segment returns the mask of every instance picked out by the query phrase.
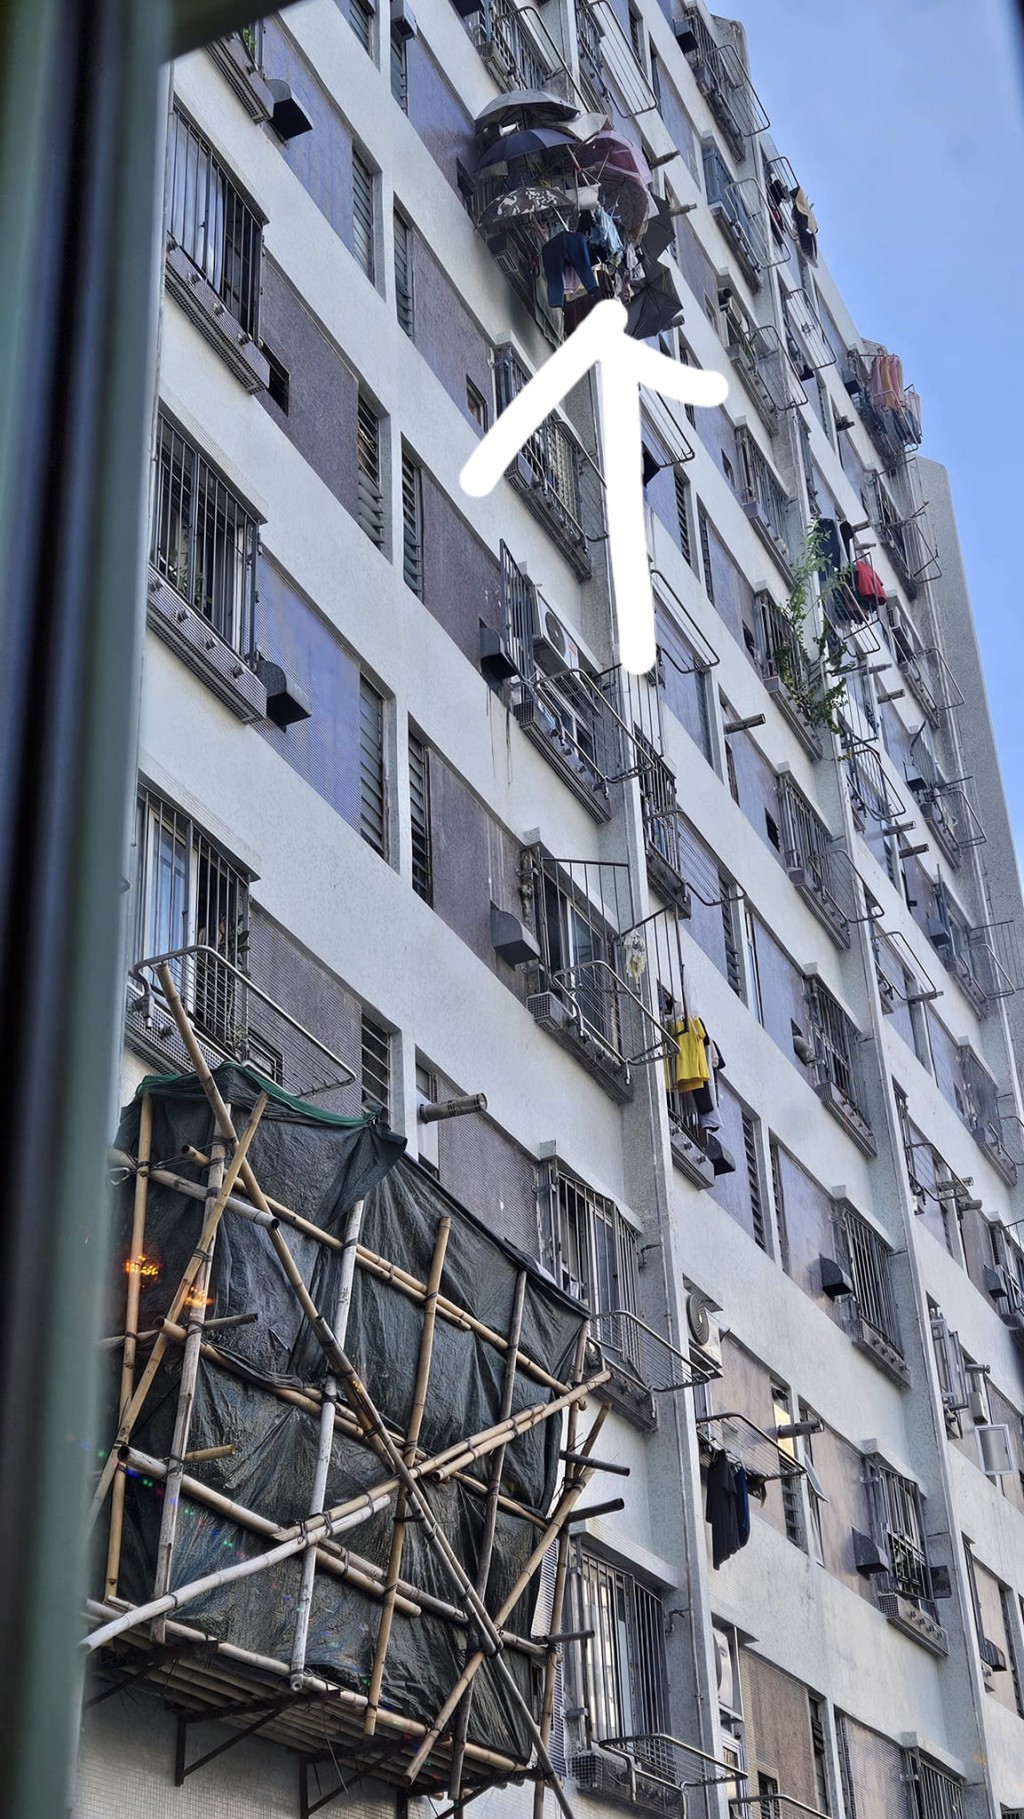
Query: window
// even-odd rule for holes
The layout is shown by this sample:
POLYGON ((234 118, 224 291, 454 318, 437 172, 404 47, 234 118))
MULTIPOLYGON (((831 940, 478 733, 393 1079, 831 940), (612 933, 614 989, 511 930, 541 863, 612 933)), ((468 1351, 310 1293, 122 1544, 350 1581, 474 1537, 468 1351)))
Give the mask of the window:
MULTIPOLYGON (((417 1131, 419 1151, 418 1160, 421 1166, 425 1168, 436 1178, 440 1178, 439 1155, 439 1125, 435 1122, 426 1123, 417 1118, 417 1131)), ((439 1097, 437 1077, 429 1066, 417 1056, 415 1075, 417 1112, 422 1105, 436 1103, 439 1097)))
POLYGON ((170 964, 175 984, 200 1031, 226 1042, 233 1034, 236 987, 234 968, 243 969, 248 948, 249 880, 187 815, 146 790, 138 801, 133 899, 133 955, 136 962, 170 954, 179 955, 170 964))
POLYGON ((419 597, 423 597, 423 543, 422 478, 420 466, 403 448, 402 462, 403 552, 403 575, 407 586, 419 597))
POLYGON ((684 559, 691 568, 694 566, 691 531, 689 483, 677 467, 674 471, 675 492, 679 541, 679 546, 684 559))
POLYGON ((149 562, 165 581, 199 613, 232 649, 246 656, 252 651, 257 541, 257 522, 192 444, 161 415, 158 423, 149 562))
POLYGON ((775 1138, 769 1140, 769 1157, 772 1193, 781 1264, 788 1271, 789 1266, 789 1249, 783 1186, 780 1146, 775 1138))
POLYGON ((825 1727, 825 1703, 809 1694, 808 1701, 812 1754, 815 1775, 816 1803, 819 1811, 826 1814, 830 1813, 830 1804, 825 1727))
POLYGON ((874 1228, 846 1201, 836 1203, 835 1216, 839 1260, 846 1267, 853 1282, 857 1316, 862 1323, 881 1337, 902 1357, 902 1348, 890 1278, 891 1266, 891 1250, 874 1228))
MULTIPOLYGON (((571 1007, 583 1030, 618 1054, 622 1020, 618 991, 609 975, 620 970, 617 938, 587 892, 592 881, 584 867, 579 881, 552 861, 542 860, 542 878, 538 880, 537 920, 544 965, 552 988, 571 1007)), ((616 888, 620 874, 611 873, 616 888)))
MULTIPOLYGON (((586 536, 583 524, 585 458, 580 444, 567 424, 557 415, 552 413, 528 439, 513 464, 506 470, 508 476, 565 551, 581 576, 591 573, 586 536)), ((496 349, 494 369, 496 410, 500 414, 529 382, 529 372, 511 344, 496 349)))
POLYGON ((381 465, 381 431, 380 420, 374 406, 360 393, 357 412, 357 520, 377 549, 382 549, 384 542, 384 510, 381 465))
POLYGON ((760 1024, 764 1025, 764 1015, 761 991, 759 963, 757 947, 757 920, 750 908, 745 906, 743 913, 744 934, 747 970, 750 998, 750 1006, 760 1024))
POLYGON ((849 1740, 848 1721, 845 1714, 836 1712, 836 1736, 843 1809, 847 1819, 858 1819, 849 1740))
POLYGON ((614 1202, 572 1177, 559 1171, 557 1179, 558 1224, 557 1239, 562 1287, 585 1303, 595 1316, 621 1311, 636 1313, 638 1305, 637 1238, 634 1228, 623 1218, 614 1202))
POLYGON ((629 35, 630 47, 634 58, 641 70, 645 70, 644 28, 642 18, 639 12, 634 6, 630 5, 629 10, 629 35))
POLYGON ((388 841, 384 741, 384 700, 364 676, 360 680, 360 831, 363 837, 382 857, 386 857, 388 841))
POLYGON ((403 216, 396 210, 393 217, 394 239, 394 258, 397 318, 402 329, 411 339, 414 335, 413 269, 412 262, 413 232, 403 216))
MULTIPOLYGON (((808 1535, 812 1553, 818 1564, 824 1565, 824 1553, 822 1527, 822 1505, 828 1501, 814 1467, 812 1439, 809 1432, 801 1440, 807 1501, 808 1535)), ((802 1401, 799 1405, 799 1418, 801 1422, 813 1422, 817 1419, 812 1410, 802 1401)))
POLYGON ((961 1784, 946 1772, 925 1761, 915 1752, 905 1752, 904 1759, 905 1777, 911 1788, 912 1809, 916 1819, 962 1819, 961 1784))
POLYGON ((593 1630, 593 1637, 585 1647, 575 1644, 566 1655, 567 1704, 576 1733, 576 1749, 586 1749, 605 1739, 654 1736, 668 1728, 663 1642, 664 1620, 661 1598, 631 1575, 577 1547, 572 1571, 572 1629, 593 1630))
MULTIPOLYGON (((787 1473, 778 1480, 782 1496, 786 1536, 789 1541, 806 1551, 806 1541, 799 1473, 787 1473)), ((787 1426, 793 1423, 790 1393, 784 1386, 774 1383, 771 1387, 774 1423, 778 1426, 787 1426)), ((777 1443, 781 1452, 791 1459, 796 1460, 796 1444, 794 1438, 780 1438, 777 1443)))
POLYGON ((357 38, 365 51, 372 56, 372 38, 374 7, 370 0, 348 0, 347 11, 350 24, 357 38))
POLYGON ((922 1502, 918 1486, 875 1458, 867 1461, 867 1479, 875 1536, 885 1543, 891 1570, 879 1576, 878 1582, 883 1593, 893 1592, 907 1598, 933 1615, 931 1600, 931 1578, 926 1549, 922 1502))
POLYGON ((284 414, 288 414, 290 397, 290 375, 288 370, 272 351, 264 341, 261 346, 269 368, 268 392, 270 398, 284 414))
POLYGON ((390 81, 392 96, 405 113, 408 109, 408 76, 407 39, 396 29, 392 29, 390 41, 390 81))
POLYGON ((467 375, 466 385, 467 407, 470 416, 482 431, 487 432, 489 415, 486 399, 467 375))
POLYGON ((391 1070, 391 1034, 364 1010, 361 1019, 361 1085, 364 1106, 370 1109, 380 1108, 390 1118, 391 1070))
POLYGON ((704 587, 711 605, 715 605, 710 544, 709 523, 703 503, 698 499, 697 504, 699 539, 703 569, 704 587))
POLYGON ((353 149, 352 162, 353 243, 352 250, 359 265, 371 282, 375 279, 374 232, 374 175, 359 152, 353 149))
POLYGON ((742 972, 735 928, 736 902, 731 894, 732 888, 730 881, 720 873, 719 880, 724 946, 725 970, 728 983, 737 996, 743 999, 744 995, 742 972))
POLYGON ((821 1095, 830 1106, 838 1105, 850 1113, 866 1132, 871 1133, 865 1107, 865 1096, 861 1080, 858 1051, 860 1037, 854 1023, 819 979, 813 976, 806 983, 809 1016, 815 1039, 815 1048, 822 1086, 821 1095))
POLYGON ((744 1109, 742 1115, 742 1124, 754 1242, 766 1253, 769 1248, 764 1212, 764 1206, 757 1141, 757 1126, 754 1117, 744 1109))
POLYGON ((165 227, 168 235, 211 286, 235 320, 254 341, 258 338, 262 237, 262 226, 218 161, 210 145, 175 106, 168 136, 165 189, 165 227))
POLYGON ((415 892, 428 904, 432 903, 432 864, 430 814, 429 754, 421 739, 410 731, 409 738, 409 775, 412 849, 412 881, 415 892))

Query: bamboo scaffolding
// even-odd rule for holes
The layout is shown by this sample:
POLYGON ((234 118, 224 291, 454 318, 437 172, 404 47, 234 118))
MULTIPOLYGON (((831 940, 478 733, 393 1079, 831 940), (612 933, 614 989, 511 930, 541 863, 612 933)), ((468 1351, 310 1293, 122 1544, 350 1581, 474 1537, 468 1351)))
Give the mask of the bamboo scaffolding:
MULTIPOLYGON (((137 1329, 141 1290, 141 1260, 144 1255, 146 1209, 148 1184, 145 1174, 139 1174, 135 1178, 131 1243, 126 1268, 128 1278, 126 1296, 125 1325, 118 1408, 119 1421, 132 1398, 137 1350, 137 1329)), ((104 1596, 116 1595, 119 1577, 124 1515, 125 1481, 122 1474, 115 1480, 112 1498, 104 1589, 104 1596)), ((139 1144, 140 1161, 148 1163, 152 1138, 153 1110, 151 1097, 145 1094, 140 1109, 139 1144)))
MULTIPOLYGON (((557 1635, 561 1632, 568 1570, 570 1543, 569 1525, 565 1523, 558 1536, 554 1587, 548 1622, 548 1635, 557 1635)), ((550 1742, 558 1664, 560 1651, 554 1646, 550 1651, 545 1665, 541 1707, 540 1729, 546 1744, 550 1742)), ((579 1470, 585 1455, 576 1452, 579 1405, 570 1406, 566 1427, 567 1480, 573 1468, 579 1470)), ((534 1819, 543 1819, 546 1785, 538 1779, 534 1788, 534 1819)), ((580 1333, 575 1364, 577 1373, 582 1371, 588 1336, 585 1327, 580 1333)))
MULTIPOLYGON (((586 1468, 579 1468, 572 1481, 567 1480, 558 1504, 543 1534, 498 1612, 496 1622, 504 1623, 535 1572, 541 1564, 545 1553, 562 1528, 591 1474, 586 1468)), ((478 1649, 470 1658, 455 1685, 429 1729, 407 1772, 408 1781, 413 1783, 430 1752, 434 1748, 453 1713, 487 1656, 486 1651, 478 1649)), ((588 1454, 597 1438, 607 1413, 606 1404, 599 1411, 581 1450, 588 1454)))
MULTIPOLYGON (((155 1600, 120 1614, 116 1622, 84 1639, 82 1646, 89 1653, 122 1633, 166 1611, 181 1607, 232 1579, 265 1570, 307 1546, 355 1528, 392 1500, 402 1480, 396 1475, 326 1511, 283 1532, 281 1545, 251 1561, 235 1564, 175 1590, 159 1601, 155 1600)), ((485 1456, 499 1444, 555 1416, 573 1400, 600 1386, 610 1374, 605 1370, 568 1392, 565 1397, 531 1407, 466 1442, 459 1442, 406 1471, 411 1480, 428 1479, 462 1446, 475 1457, 485 1456)))
MULTIPOLYGON (((317 1454, 309 1513, 316 1516, 323 1510, 336 1423, 338 1390, 334 1375, 327 1375, 322 1398, 317 1454)), ((349 1216, 343 1248, 335 1317, 335 1328, 344 1344, 351 1303, 355 1269, 355 1253, 362 1222, 364 1202, 361 1198, 355 1204, 349 1216)), ((317 1559, 316 1550, 310 1548, 303 1557, 292 1652, 292 1677, 294 1682, 304 1671, 317 1559)))
MULTIPOLYGON (((406 1464, 414 1464, 425 1408, 434 1341, 437 1299, 451 1227, 451 1219, 446 1217, 440 1220, 428 1282, 428 1293, 424 1308, 417 1372, 404 1452, 406 1464)), ((391 1634, 395 1607, 395 1588, 399 1578, 406 1534, 407 1495, 403 1487, 398 1492, 387 1575, 388 1587, 380 1618, 369 1687, 364 1733, 371 1737, 375 1731, 386 1657, 391 1634)))
MULTIPOLYGON (((506 1450, 503 1445, 492 1456, 483 1532, 479 1553, 476 1589, 482 1599, 486 1599, 498 1513, 498 1500, 506 1450)), ((527 1282, 526 1271, 520 1271, 517 1277, 509 1334, 499 1416, 504 1420, 511 1412, 527 1282)), ((449 1789, 453 1799, 458 1800, 461 1790, 464 1756, 475 1688, 471 1684, 457 1711, 454 1727, 449 1789)), ((570 1408, 570 1420, 574 1407, 574 1403, 570 1408)))
MULTIPOLYGON (((101 1507, 117 1467, 117 1450, 129 1438, 136 1419, 145 1401, 168 1342, 167 1336, 162 1332, 156 1340, 144 1372, 120 1421, 114 1445, 104 1465, 90 1511, 90 1525, 101 1507)), ((199 1240, 186 1267, 165 1318, 174 1323, 192 1289, 225 1208, 227 1199, 239 1171, 249 1167, 243 1150, 241 1157, 234 1156, 223 1185, 212 1208, 206 1215, 199 1240)), ((236 1136, 227 1117, 228 1131, 222 1134, 232 1140, 236 1136)), ((189 1036, 201 1059, 201 1053, 189 1026, 189 1036)), ((262 1094, 260 1116, 268 1095, 262 1094)))

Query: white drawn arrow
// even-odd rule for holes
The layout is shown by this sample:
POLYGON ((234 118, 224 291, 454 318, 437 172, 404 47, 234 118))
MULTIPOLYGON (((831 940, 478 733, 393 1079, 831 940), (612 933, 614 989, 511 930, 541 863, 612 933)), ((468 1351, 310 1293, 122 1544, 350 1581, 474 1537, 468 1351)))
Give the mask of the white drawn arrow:
POLYGON ((600 401, 599 432, 606 497, 609 561, 622 665, 633 674, 645 674, 654 667, 656 656, 655 621, 644 521, 640 402, 641 386, 682 403, 707 408, 723 403, 729 390, 725 375, 681 364, 626 335, 627 311, 621 302, 607 299, 596 306, 578 329, 562 344, 504 410, 460 472, 460 485, 472 498, 487 495, 536 430, 592 366, 597 368, 600 401))

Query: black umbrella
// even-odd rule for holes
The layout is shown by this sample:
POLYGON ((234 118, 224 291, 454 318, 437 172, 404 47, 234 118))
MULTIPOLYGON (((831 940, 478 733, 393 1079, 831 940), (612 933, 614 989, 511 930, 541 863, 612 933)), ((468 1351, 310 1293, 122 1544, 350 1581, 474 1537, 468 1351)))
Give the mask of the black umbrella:
POLYGON ((682 313, 682 304, 668 269, 658 266, 652 276, 635 290, 627 308, 627 333, 635 339, 649 339, 674 323, 682 313))
POLYGON ((570 134, 561 128, 550 126, 517 128, 499 138, 485 151, 479 160, 478 169, 483 170, 536 154, 560 149, 567 145, 576 145, 570 134))
POLYGON ((579 110, 575 105, 545 91, 521 89, 508 92, 495 98, 478 115, 474 124, 478 133, 514 124, 525 125, 555 125, 563 121, 577 120, 579 110))
POLYGON ((651 261, 657 260, 672 245, 675 235, 670 202, 665 199, 654 197, 656 213, 647 226, 640 244, 641 252, 651 261))

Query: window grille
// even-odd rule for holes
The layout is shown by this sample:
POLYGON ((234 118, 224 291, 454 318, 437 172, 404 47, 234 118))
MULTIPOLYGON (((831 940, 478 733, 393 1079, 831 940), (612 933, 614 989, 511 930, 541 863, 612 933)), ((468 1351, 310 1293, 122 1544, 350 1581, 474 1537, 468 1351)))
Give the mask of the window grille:
POLYGON ((358 40, 367 54, 372 54, 372 36, 374 8, 367 0, 348 0, 348 16, 349 22, 358 40))
POLYGON ((361 1019, 361 1084, 364 1103, 381 1108, 389 1117, 391 1109, 391 1034, 364 1010, 361 1019))
POLYGON ((251 208, 243 199, 209 144, 175 107, 168 136, 165 190, 165 224, 167 233, 207 281, 248 336, 258 339, 262 240, 262 225, 251 208))
POLYGON ((783 838, 783 858, 787 871, 823 919, 839 945, 849 945, 851 921, 857 916, 850 861, 833 839, 828 827, 788 776, 784 775, 778 779, 778 806, 783 838))
MULTIPOLYGON (((507 473, 558 539, 571 548, 579 564, 585 563, 589 573, 589 558, 586 552, 587 538, 583 523, 583 455, 579 444, 566 424, 554 413, 531 435, 507 473)), ((529 373, 511 346, 500 347, 495 354, 495 398, 497 414, 501 413, 529 381, 529 373)))
POLYGON ((851 1760, 848 1721, 845 1714, 837 1712, 835 1720, 836 1724, 836 1736, 843 1810, 847 1819, 858 1819, 853 1772, 851 1760))
POLYGON ((727 166, 713 142, 705 145, 703 155, 705 187, 710 208, 741 263, 751 288, 760 289, 764 272, 770 263, 770 251, 763 216, 763 198, 755 180, 749 179, 739 182, 732 179, 727 166))
POLYGON ((257 541, 257 523, 197 449, 162 416, 158 425, 151 526, 150 561, 154 568, 211 626, 232 649, 246 656, 252 651, 257 541))
POLYGON ((432 903, 432 854, 430 812, 429 755, 421 739, 409 732, 409 771, 412 849, 412 880, 414 891, 428 903, 432 903))
MULTIPOLYGON (((621 1215, 615 1203, 569 1175, 559 1172, 557 1180, 558 1225, 557 1236, 561 1285, 588 1306, 595 1318, 613 1312, 637 1313, 639 1303, 637 1245, 636 1232, 621 1215)), ((620 1360, 640 1374, 639 1350, 634 1357, 625 1352, 620 1360)), ((621 1322, 623 1344, 631 1344, 632 1322, 621 1322)), ((608 1323, 598 1329, 603 1338, 609 1327, 608 1323)), ((604 1346, 614 1356, 615 1346, 604 1346)))
POLYGON ((859 1034, 852 1021, 819 978, 811 978, 806 983, 809 1016, 814 1034, 817 1060, 821 1082, 826 1088, 831 1087, 843 1105, 850 1107, 867 1126, 868 1121, 858 1055, 859 1034))
POLYGON ((412 251, 413 233, 405 219, 396 211, 394 215, 394 254, 396 297, 396 308, 399 325, 411 339, 414 334, 414 317, 412 251))
POLYGON ((419 597, 423 598, 423 540, 422 477, 420 467, 408 453, 403 450, 402 461, 403 557, 403 575, 407 586, 419 597))
POLYGON ((769 1249, 757 1146, 756 1124, 752 1115, 744 1110, 741 1114, 753 1233, 756 1244, 766 1253, 769 1249))
POLYGON ((566 1658, 566 1705, 576 1731, 577 1748, 585 1749, 605 1738, 655 1736, 667 1729, 667 1705, 664 1657, 664 1619, 661 1599, 631 1575, 590 1554, 577 1544, 571 1573, 573 1629, 593 1629, 593 1637, 585 1646, 574 1644, 566 1658))
MULTIPOLYGON (((133 900, 133 949, 136 962, 195 947, 210 949, 234 967, 245 968, 249 939, 249 890, 247 877, 228 860, 188 815, 147 790, 139 798, 133 900)), ((211 955, 194 955, 169 962, 174 982, 199 1030, 222 1042, 229 1042, 234 1029, 236 981, 211 955)))
POLYGON ((742 471, 742 501, 755 523, 766 529, 774 547, 788 560, 790 549, 790 533, 793 511, 793 501, 785 491, 753 437, 741 428, 737 433, 737 445, 742 471))
POLYGON ((365 397, 359 395, 357 416, 357 518, 361 527, 379 550, 384 546, 384 512, 381 467, 381 441, 380 420, 374 408, 365 397))
POLYGON ((740 953, 735 930, 735 902, 730 893, 732 884, 722 875, 719 880, 724 947, 725 967, 727 982, 736 995, 742 999, 744 994, 740 953))
MULTIPOLYGON (((802 1473, 798 1467, 793 1470, 783 1470, 779 1476, 786 1536, 791 1543, 805 1551, 807 1547, 803 1505, 800 1487, 802 1473)), ((784 1385, 772 1384, 773 1420, 780 1426, 786 1426, 793 1421, 790 1392, 784 1385)), ((787 1459, 796 1462, 796 1440, 791 1437, 778 1440, 778 1451, 787 1459)))
POLYGON ((362 270, 372 282, 375 276, 374 239, 374 175, 358 151, 352 150, 353 253, 362 270))
POLYGON ((961 1784, 945 1772, 923 1759, 915 1752, 905 1754, 905 1770, 910 1785, 915 1819, 963 1819, 961 1784))
POLYGON ((918 1486, 878 1460, 868 1462, 867 1480, 876 1535, 886 1546, 891 1569, 880 1577, 879 1584, 883 1591, 895 1592, 913 1601, 934 1616, 931 1598, 931 1576, 928 1562, 921 1497, 918 1486))
POLYGON ((698 497, 697 507, 699 538, 705 591, 711 604, 715 604, 712 564, 711 557, 709 523, 703 504, 698 497))
POLYGON ((891 1285, 891 1251, 873 1227, 846 1201, 834 1208, 840 1261, 847 1269, 853 1282, 857 1312, 862 1322, 886 1340, 902 1357, 902 1348, 896 1311, 891 1285))
POLYGON ((684 559, 691 568, 694 566, 690 518, 689 483, 677 467, 674 471, 675 493, 680 549, 684 559))
POLYGON ((388 837, 384 742, 384 702, 381 696, 363 676, 360 681, 360 831, 364 840, 383 857, 387 856, 388 837))
POLYGON ((397 31, 393 30, 390 39, 390 82, 392 95, 404 113, 408 111, 408 71, 407 40, 397 31))

